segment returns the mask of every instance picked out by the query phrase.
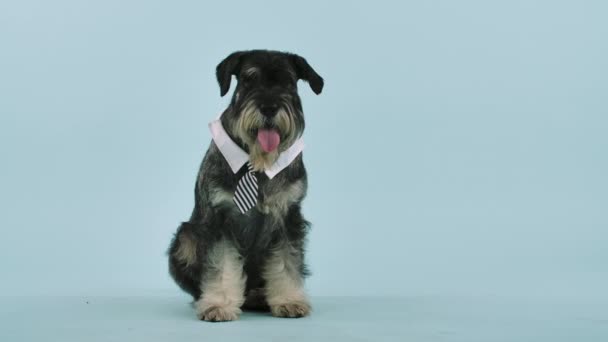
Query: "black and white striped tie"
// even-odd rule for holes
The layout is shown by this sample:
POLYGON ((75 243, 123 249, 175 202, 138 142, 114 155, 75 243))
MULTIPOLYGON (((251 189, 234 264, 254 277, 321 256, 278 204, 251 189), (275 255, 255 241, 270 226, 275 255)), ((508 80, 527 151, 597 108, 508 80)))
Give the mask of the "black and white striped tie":
POLYGON ((249 210, 255 206, 257 202, 258 192, 258 186, 256 177, 252 166, 249 161, 247 164, 247 171, 244 176, 242 176, 237 185, 235 193, 233 199, 242 214, 246 213, 249 210))

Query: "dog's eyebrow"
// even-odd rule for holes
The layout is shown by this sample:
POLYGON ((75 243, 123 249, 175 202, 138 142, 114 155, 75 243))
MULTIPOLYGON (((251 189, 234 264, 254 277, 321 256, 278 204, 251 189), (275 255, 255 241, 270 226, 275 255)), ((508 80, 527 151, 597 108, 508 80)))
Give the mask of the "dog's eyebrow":
POLYGON ((244 75, 247 76, 251 76, 259 72, 259 69, 256 67, 247 67, 243 72, 244 75))

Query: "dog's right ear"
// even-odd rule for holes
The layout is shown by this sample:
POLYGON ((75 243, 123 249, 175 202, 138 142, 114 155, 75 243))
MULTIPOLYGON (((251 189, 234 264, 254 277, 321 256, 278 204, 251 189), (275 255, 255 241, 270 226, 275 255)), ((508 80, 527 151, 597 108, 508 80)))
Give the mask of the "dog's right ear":
POLYGON ((234 52, 227 57, 221 62, 220 62, 216 68, 216 75, 220 88, 220 93, 222 97, 229 91, 232 77, 232 75, 236 75, 241 63, 241 57, 243 54, 243 52, 234 52))

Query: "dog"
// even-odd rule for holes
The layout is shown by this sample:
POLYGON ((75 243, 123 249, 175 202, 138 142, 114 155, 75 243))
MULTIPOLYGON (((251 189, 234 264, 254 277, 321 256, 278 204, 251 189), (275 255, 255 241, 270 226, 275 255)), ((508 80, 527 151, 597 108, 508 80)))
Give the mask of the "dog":
POLYGON ((310 225, 301 212, 301 204, 307 192, 307 175, 302 158, 303 136, 305 122, 297 85, 298 80, 306 81, 314 93, 320 94, 325 82, 303 57, 292 53, 264 50, 234 51, 215 68, 221 96, 227 95, 233 75, 237 79, 237 84, 230 103, 218 119, 210 124, 213 139, 204 157, 196 179, 194 208, 189 220, 180 225, 169 247, 169 272, 178 285, 193 297, 197 316, 200 320, 215 322, 237 320, 243 309, 270 311, 273 316, 294 318, 310 315, 311 306, 303 286, 305 277, 309 275, 305 260, 306 235, 310 225))

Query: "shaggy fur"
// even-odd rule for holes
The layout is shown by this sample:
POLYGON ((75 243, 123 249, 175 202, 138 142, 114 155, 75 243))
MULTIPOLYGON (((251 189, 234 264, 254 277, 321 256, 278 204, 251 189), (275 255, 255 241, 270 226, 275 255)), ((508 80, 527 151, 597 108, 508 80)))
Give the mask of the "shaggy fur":
POLYGON ((170 274, 181 288, 193 296, 197 315, 200 319, 210 321, 228 321, 237 319, 242 309, 269 310, 277 317, 300 317, 309 315, 311 308, 303 288, 304 278, 308 274, 304 260, 305 239, 309 224, 301 214, 301 203, 306 194, 307 178, 301 153, 293 162, 270 180, 263 171, 275 162, 280 152, 285 151, 303 134, 305 125, 301 102, 297 92, 297 80, 306 80, 317 95, 323 90, 323 80, 302 57, 294 54, 262 50, 234 52, 219 64, 216 70, 221 96, 229 91, 232 76, 236 76, 238 82, 230 104, 221 117, 222 125, 230 137, 249 155, 258 180, 259 194, 256 207, 241 215, 232 199, 237 183, 246 171, 245 166, 235 175, 216 145, 212 141, 200 167, 195 188, 195 204, 190 220, 181 224, 169 248, 169 264, 170 274), (256 141, 257 129, 276 129, 281 137, 278 149, 266 154, 256 141))

